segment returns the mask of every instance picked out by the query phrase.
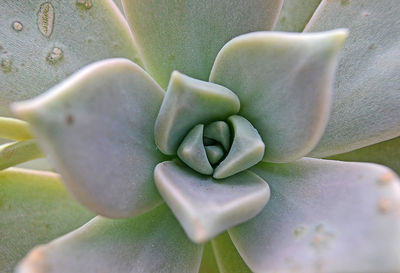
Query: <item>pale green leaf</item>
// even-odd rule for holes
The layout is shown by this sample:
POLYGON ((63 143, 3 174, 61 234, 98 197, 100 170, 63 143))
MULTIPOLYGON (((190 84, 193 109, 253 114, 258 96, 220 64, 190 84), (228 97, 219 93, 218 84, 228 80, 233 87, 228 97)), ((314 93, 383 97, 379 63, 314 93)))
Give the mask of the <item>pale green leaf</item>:
POLYGON ((282 8, 279 15, 277 23, 273 31, 301 32, 302 32, 304 28, 312 16, 319 4, 320 4, 321 0, 284 0, 282 8))
POLYGON ((217 263, 215 257, 214 252, 212 248, 211 242, 209 242, 204 245, 202 260, 199 271, 198 273, 220 273, 220 271, 218 269, 217 263))
POLYGON ((271 188, 271 199, 262 212, 252 220, 229 231, 231 237, 239 252, 249 267, 255 272, 325 272, 398 272, 400 268, 400 181, 390 169, 379 165, 366 163, 353 163, 315 159, 303 159, 289 164, 275 164, 261 163, 251 169, 268 182, 271 188))
POLYGON ((18 261, 24 257, 28 251, 36 245, 46 243, 80 226, 85 223, 94 216, 94 215, 80 206, 70 195, 60 181, 59 176, 54 173, 38 171, 31 171, 14 168, 10 168, 0 172, 0 272, 11 272, 18 261))
POLYGON ((237 250, 232 242, 228 232, 225 232, 214 238, 212 241, 211 240, 217 262, 220 273, 251 273, 251 271, 244 262, 237 250))
POLYGON ((55 168, 61 175, 65 183, 79 201, 96 213, 113 218, 125 217, 145 212, 160 203, 161 199, 153 182, 153 169, 157 163, 163 161, 163 157, 157 150, 154 140, 154 123, 165 92, 137 65, 125 59, 108 59, 88 66, 48 92, 32 100, 15 104, 15 112, 30 123, 39 143, 55 168))
POLYGON ((0 170, 10 167, 35 159, 40 158, 44 156, 35 139, 30 139, 28 140, 8 143, 6 144, 0 145, 0 170))
POLYGON ((203 1, 195 0, 124 0, 125 13, 135 36, 139 49, 143 56, 143 61, 150 74, 165 88, 173 70, 177 70, 190 76, 202 80, 207 80, 215 57, 224 44, 234 37, 248 32, 272 29, 276 20, 283 0, 207 0, 203 1))
POLYGON ((197 273, 200 265, 203 246, 194 244, 187 238, 179 224, 166 206, 162 205, 149 212, 132 218, 121 220, 114 220, 97 217, 82 227, 46 245, 35 248, 30 253, 19 265, 17 272, 22 273, 28 272, 65 273, 109 272, 118 273, 134 272, 139 273, 161 273, 174 272, 197 273))
POLYGON ((400 137, 398 137, 393 139, 382 142, 353 151, 345 153, 332 156, 326 159, 346 161, 355 161, 376 163, 384 165, 396 171, 399 176, 400 174, 400 137))
POLYGON ((217 164, 224 156, 224 149, 219 145, 208 145, 210 146, 205 146, 205 149, 207 157, 209 161, 212 165, 217 164))
POLYGON ((323 0, 316 12, 307 26, 306 31, 310 32, 326 30, 339 27, 345 27, 349 29, 349 37, 344 45, 339 64, 336 78, 332 112, 325 132, 317 147, 311 152, 310 156, 317 157, 325 157, 357 149, 396 137, 400 135, 400 117, 399 113, 400 99, 400 5, 398 0, 343 0, 339 1, 323 0))
POLYGON ((199 243, 205 242, 227 229, 240 223, 242 223, 253 217, 262 210, 269 198, 269 188, 267 183, 259 177, 248 171, 242 172, 226 179, 219 180, 215 180, 210 176, 201 175, 180 163, 172 161, 166 161, 157 165, 154 172, 154 176, 157 187, 166 202, 172 210, 187 234, 192 241, 199 243))
POLYGON ((213 140, 214 140, 222 145, 225 151, 229 151, 229 150, 231 143, 231 137, 229 125, 224 121, 216 121, 206 125, 204 129, 204 136, 213 140))
POLYGON ((1 138, 20 141, 29 139, 34 137, 30 134, 30 130, 28 124, 24 121, 12 118, 2 117, 0 117, 0 138, 1 138))
POLYGON ((257 129, 265 144, 266 148, 264 160, 274 162, 288 162, 302 157, 313 149, 322 135, 327 121, 330 108, 331 92, 338 53, 347 35, 345 30, 336 30, 328 32, 313 34, 301 34, 274 32, 262 32, 252 33, 240 36, 227 43, 217 56, 209 81, 225 86, 237 94, 240 100, 241 108, 239 114, 248 120, 257 129))
POLYGON ((233 135, 233 139, 231 147, 226 158, 214 169, 213 177, 219 179, 225 178, 240 172, 249 168, 261 161, 264 154, 265 146, 260 136, 257 131, 248 120, 240 116, 235 115, 229 117, 228 120, 232 127, 233 135))
POLYGON ((185 136, 192 128, 200 123, 206 124, 216 120, 223 120, 239 111, 240 105, 238 97, 228 89, 222 86, 192 78, 175 71, 172 75, 168 88, 155 124, 155 140, 158 147, 163 153, 170 155, 175 154, 179 145, 185 136))
POLYGON ((183 162, 194 170, 202 174, 209 175, 213 174, 213 168, 208 160, 208 158, 203 142, 203 132, 204 126, 203 124, 199 124, 192 129, 186 136, 179 147, 177 152, 178 156, 183 162))
POLYGON ((25 1, 4 0, 0 2, 0 80, 1 84, 0 95, 0 115, 10 116, 9 103, 34 97, 44 92, 80 68, 95 61, 113 57, 124 57, 140 63, 134 40, 127 23, 114 3, 110 0, 99 1, 89 0, 54 1, 25 1), (91 8, 86 8, 87 4, 91 8))

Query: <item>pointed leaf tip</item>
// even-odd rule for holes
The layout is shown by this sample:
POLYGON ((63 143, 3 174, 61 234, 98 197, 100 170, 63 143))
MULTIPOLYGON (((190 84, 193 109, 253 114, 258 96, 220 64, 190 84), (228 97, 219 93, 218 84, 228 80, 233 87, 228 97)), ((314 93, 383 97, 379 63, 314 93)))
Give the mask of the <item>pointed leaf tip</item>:
POLYGON ((347 30, 343 29, 317 33, 254 32, 237 37, 226 44, 219 53, 215 61, 210 77, 210 81, 225 86, 234 92, 240 98, 241 108, 239 114, 249 120, 258 131, 267 147, 263 160, 272 162, 281 163, 289 162, 301 158, 313 149, 318 142, 324 131, 329 115, 333 82, 339 51, 347 35, 347 30))
POLYGON ((39 97, 14 105, 14 111, 29 122, 40 145, 52 164, 61 175, 66 185, 80 202, 96 213, 112 218, 122 218, 142 213, 159 204, 161 199, 153 182, 153 170, 156 164, 164 160, 154 144, 154 123, 163 98, 164 92, 144 70, 134 63, 125 59, 108 59, 87 66, 39 97))
POLYGON ((227 229, 231 227, 244 222, 258 214, 267 203, 270 195, 270 191, 267 183, 252 172, 245 171, 222 180, 216 180, 209 176, 201 175, 177 162, 171 161, 167 161, 158 164, 154 171, 154 177, 158 190, 181 224, 186 233, 193 242, 202 243, 207 241, 227 229))
POLYGON ((195 126, 201 123, 205 124, 217 120, 223 120, 239 111, 240 107, 240 103, 238 97, 231 91, 225 87, 220 85, 191 78, 181 73, 173 71, 169 85, 156 120, 154 137, 157 145, 161 152, 168 155, 176 154, 179 145, 187 133, 195 126))

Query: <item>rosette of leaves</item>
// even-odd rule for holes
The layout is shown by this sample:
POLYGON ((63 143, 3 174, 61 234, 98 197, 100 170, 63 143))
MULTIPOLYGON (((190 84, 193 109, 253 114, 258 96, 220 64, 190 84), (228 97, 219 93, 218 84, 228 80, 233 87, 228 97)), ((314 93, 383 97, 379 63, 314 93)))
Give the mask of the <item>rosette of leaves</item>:
POLYGON ((68 2, 25 2, 3 1, 0 32, 1 66, 1 102, 0 137, 14 141, 1 145, 0 200, 0 269, 8 272, 21 259, 17 272, 395 272, 400 270, 399 178, 390 169, 376 164, 333 161, 324 158, 379 162, 398 170, 399 104, 399 18, 400 6, 395 0, 373 1, 358 0, 340 1, 253 0, 185 1, 123 1, 125 18, 112 1, 79 0, 68 2), (45 154, 57 173, 7 168, 45 154), (63 183, 81 204, 91 211, 84 210, 63 188, 63 183), (18 121, 8 107, 10 102, 25 100, 11 106, 18 121), (34 249, 23 259, 30 248, 44 243, 34 249))

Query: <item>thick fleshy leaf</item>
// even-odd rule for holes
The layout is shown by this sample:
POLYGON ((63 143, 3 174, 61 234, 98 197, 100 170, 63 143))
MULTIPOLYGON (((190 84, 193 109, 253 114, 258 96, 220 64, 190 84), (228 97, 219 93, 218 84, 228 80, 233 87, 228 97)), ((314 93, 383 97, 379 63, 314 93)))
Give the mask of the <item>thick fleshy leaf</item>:
POLYGON ((13 142, 1 145, 0 148, 0 170, 10 167, 35 159, 39 158, 44 156, 42 152, 38 146, 36 141, 32 139, 28 140, 16 142, 13 142))
POLYGON ((346 37, 346 30, 337 30, 329 32, 312 34, 301 34, 273 32, 260 32, 243 35, 234 39, 224 46, 217 57, 209 80, 227 87, 238 95, 241 105, 239 114, 249 120, 258 131, 267 147, 264 157, 264 161, 279 162, 289 162, 305 155, 316 145, 323 132, 328 118, 332 85, 338 52, 346 37))
POLYGON ((315 159, 304 159, 288 164, 276 164, 260 163, 251 170, 268 181, 271 188, 271 200, 260 214, 248 222, 228 231, 239 252, 249 267, 255 272, 347 272, 398 272, 400 268, 400 181, 390 169, 379 165, 364 163, 353 163, 315 159))
POLYGON ((235 114, 239 111, 240 105, 239 99, 235 94, 225 87, 191 78, 174 70, 168 88, 155 124, 155 140, 158 147, 164 154, 170 155, 175 154, 179 145, 187 133, 195 126, 200 123, 206 124, 216 120, 223 120, 231 115, 235 114))
POLYGON ((211 241, 216 258, 219 270, 222 273, 251 273, 251 271, 245 263, 236 249, 230 238, 228 232, 224 232, 215 238, 211 241))
POLYGON ((257 131, 248 120, 240 116, 234 116, 228 117, 228 121, 231 123, 233 130, 233 139, 231 147, 227 156, 215 169, 213 176, 214 178, 221 179, 233 175, 249 168, 261 161, 264 155, 265 147, 263 141, 257 131))
POLYGON ((97 217, 82 227, 46 245, 34 248, 19 266, 17 272, 22 273, 30 272, 63 273, 109 272, 118 273, 132 272, 143 273, 178 272, 197 273, 200 265, 203 246, 194 244, 188 239, 172 214, 164 204, 147 213, 129 219, 115 220, 97 217))
POLYGON ((113 57, 124 57, 140 63, 133 37, 125 20, 118 9, 111 0, 100 1, 86 0, 58 1, 25 1, 1 0, 0 5, 1 14, 0 19, 0 115, 10 116, 9 103, 34 97, 50 88, 80 68, 95 61, 113 57))
POLYGON ((18 261, 22 259, 28 251, 38 244, 46 243, 66 233, 71 231, 85 223, 94 216, 78 204, 70 195, 62 184, 58 175, 48 172, 31 171, 14 168, 10 168, 0 172, 0 272, 11 272, 18 261))
POLYGON ((223 180, 215 180, 211 177, 201 175, 180 163, 172 161, 166 161, 157 165, 154 172, 154 176, 157 187, 166 202, 172 210, 187 234, 192 241, 199 243, 205 242, 228 228, 246 221, 259 213, 268 201, 269 197, 269 188, 267 183, 255 174, 248 171, 243 172, 223 180))
POLYGON ((346 153, 335 155, 328 158, 328 159, 346 161, 356 161, 376 163, 384 165, 396 171, 399 176, 400 174, 400 137, 396 138, 382 142, 353 151, 346 153))
POLYGON ((230 129, 227 123, 223 121, 215 121, 205 126, 204 131, 204 136, 208 138, 212 139, 218 142, 224 147, 225 151, 229 151, 230 145, 231 140, 230 129))
POLYGON ((165 92, 138 66, 126 59, 109 59, 92 64, 52 89, 47 93, 32 100, 13 105, 16 113, 30 123, 41 147, 63 179, 66 184, 80 202, 95 212, 113 218, 125 217, 141 213, 152 208, 162 201, 153 182, 153 172, 155 165, 163 160, 154 143, 154 123, 165 92))
POLYGON ((12 118, 2 117, 0 117, 0 138, 15 140, 20 141, 29 139, 34 137, 30 134, 30 130, 28 124, 24 121, 12 118))
POLYGON ((179 158, 187 165, 201 174, 210 175, 213 173, 213 168, 208 160, 205 148, 203 144, 203 132, 204 126, 203 124, 199 124, 192 129, 186 136, 179 147, 177 153, 179 158))
POLYGON ((166 87, 172 71, 178 70, 192 77, 202 80, 207 80, 215 57, 224 44, 236 36, 253 31, 266 30, 271 30, 277 18, 283 0, 207 0, 203 1, 193 0, 182 0, 178 1, 168 0, 124 0, 123 2, 127 18, 134 33, 147 70, 159 83, 162 87, 166 87))
POLYGON ((346 152, 370 145, 396 137, 400 135, 400 117, 399 113, 400 97, 400 7, 398 0, 349 0, 335 1, 323 0, 305 30, 311 32, 331 29, 338 27, 347 27, 350 32, 349 38, 344 45, 339 64, 335 85, 332 112, 324 136, 310 155, 314 157, 323 157, 346 152))
POLYGON ((321 0, 284 0, 282 8, 279 15, 277 23, 273 31, 301 32, 302 31, 312 16, 319 4, 320 4, 321 0))
POLYGON ((224 156, 224 149, 219 145, 211 145, 209 146, 205 146, 206 154, 209 161, 213 165, 219 162, 224 156))
POLYGON ((16 165, 16 167, 20 168, 37 170, 44 171, 53 171, 54 173, 54 168, 52 167, 47 159, 48 158, 40 158, 36 159, 29 161, 16 165))
POLYGON ((218 268, 213 249, 212 248, 211 242, 207 242, 209 243, 204 244, 204 247, 202 259, 199 271, 198 273, 220 273, 219 269, 218 268))

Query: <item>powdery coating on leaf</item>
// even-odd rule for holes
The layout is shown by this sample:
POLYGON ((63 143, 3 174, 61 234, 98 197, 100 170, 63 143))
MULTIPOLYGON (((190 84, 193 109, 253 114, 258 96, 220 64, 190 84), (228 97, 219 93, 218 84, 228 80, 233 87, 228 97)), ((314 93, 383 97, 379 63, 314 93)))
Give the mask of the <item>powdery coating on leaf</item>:
POLYGON ((185 235, 175 218, 166 206, 162 205, 148 213, 135 217, 118 221, 97 217, 82 227, 70 233, 32 251, 19 265, 17 269, 17 273, 27 273, 37 269, 44 269, 46 273, 71 273, 103 272, 124 273, 128 272, 143 273, 167 273, 174 272, 197 273, 200 265, 203 246, 192 243, 185 235))
POLYGON ((13 168, 9 168, 0 172, 0 272, 11 272, 15 265, 36 245, 46 243, 82 225, 94 216, 89 212, 80 206, 70 195, 62 184, 57 174, 50 172, 36 171, 13 168))
POLYGON ((227 229, 240 223, 244 222, 258 214, 269 200, 269 188, 266 182, 253 173, 246 171, 240 173, 221 180, 214 180, 213 177, 201 175, 180 163, 172 161, 166 161, 157 165, 154 172, 154 176, 155 182, 160 193, 183 227, 186 233, 192 241, 199 243, 203 243, 227 229))
POLYGON ((133 32, 147 70, 162 87, 166 88, 172 71, 176 70, 199 80, 208 80, 212 65, 218 52, 226 42, 239 35, 254 31, 271 30, 276 22, 283 0, 277 0, 182 0, 177 1, 165 0, 123 0, 125 14, 133 32))
POLYGON ((165 158, 158 152, 152 136, 154 135, 154 123, 165 92, 144 71, 131 61, 124 59, 111 59, 98 62, 86 67, 47 93, 32 100, 13 105, 16 114, 29 121, 41 147, 45 152, 52 164, 62 176, 65 183, 79 201, 96 213, 113 218, 123 218, 145 212, 162 202, 153 181, 153 171, 156 164, 165 158))
POLYGON ((239 115, 243 116, 257 129, 265 144, 266 148, 263 161, 285 163, 301 158, 314 148, 322 135, 329 115, 332 87, 339 51, 347 36, 347 30, 340 29, 322 33, 302 34, 275 32, 258 32, 246 34, 233 39, 222 48, 215 61, 210 77, 210 81, 225 86, 231 90, 239 97, 241 105, 239 115))
POLYGON ((337 1, 323 0, 305 29, 308 32, 322 31, 340 27, 348 28, 350 34, 343 48, 338 66, 334 88, 332 111, 324 134, 317 146, 309 155, 315 157, 325 157, 347 152, 400 136, 400 117, 399 113, 400 97, 400 26, 400 6, 398 0, 359 0, 337 1))
POLYGON ((400 267, 400 232, 400 182, 398 176, 383 187, 379 181, 392 173, 388 168, 374 164, 360 163, 352 163, 305 158, 289 164, 272 164, 262 163, 251 169, 268 182, 271 188, 271 200, 260 214, 246 223, 229 230, 232 239, 243 258, 254 272, 390 272, 397 272, 400 267))
POLYGON ((18 1, 6 0, 0 2, 0 8, 2 12, 0 18, 0 71, 0 81, 2 85, 0 92, 0 116, 12 116, 8 105, 13 102, 32 98, 46 91, 84 66, 99 60, 115 57, 123 57, 128 58, 141 65, 132 34, 122 14, 111 0, 98 1, 89 9, 78 7, 76 0, 60 1, 18 1), (54 47, 60 48, 63 52, 64 57, 54 65, 52 59, 47 57, 54 47), (16 20, 24 26, 22 31, 17 32, 9 26, 16 20))

